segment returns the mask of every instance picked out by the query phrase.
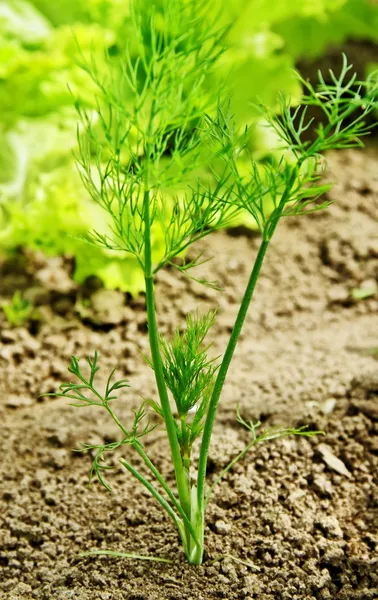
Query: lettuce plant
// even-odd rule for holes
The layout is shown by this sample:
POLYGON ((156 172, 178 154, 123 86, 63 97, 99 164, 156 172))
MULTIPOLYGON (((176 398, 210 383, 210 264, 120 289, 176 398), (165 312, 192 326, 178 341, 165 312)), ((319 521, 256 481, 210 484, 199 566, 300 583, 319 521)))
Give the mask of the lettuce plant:
POLYGON ((216 20, 209 26, 206 2, 166 1, 158 19, 154 10, 132 11, 133 37, 139 53, 135 60, 127 48, 120 58, 122 69, 119 75, 97 68, 95 61, 83 65, 98 89, 98 111, 90 114, 77 103, 81 121, 78 131, 78 165, 84 185, 97 205, 101 207, 112 225, 107 232, 92 230, 87 235, 88 243, 134 257, 144 278, 150 354, 147 361, 154 372, 156 383, 156 398, 146 400, 136 409, 130 426, 121 422, 115 409, 118 392, 130 386, 128 380, 114 380, 115 369, 110 373, 104 391, 97 384, 98 352, 87 359, 89 369, 83 369, 77 357, 73 356, 68 370, 77 380, 62 385, 55 395, 70 399, 74 406, 104 409, 121 431, 119 441, 96 445, 84 444, 81 450, 95 452, 91 472, 108 489, 106 456, 110 451, 132 449, 142 460, 146 470, 137 469, 128 453, 120 462, 151 494, 173 521, 179 533, 187 560, 193 564, 202 564, 204 549, 205 510, 213 490, 225 474, 254 444, 288 435, 312 436, 318 433, 302 428, 261 429, 261 424, 245 420, 237 411, 237 419, 250 433, 251 441, 215 479, 209 487, 206 483, 206 472, 213 427, 224 384, 268 248, 281 218, 308 214, 329 206, 329 200, 319 198, 330 187, 321 183, 324 166, 323 151, 362 146, 361 138, 370 132, 364 119, 376 106, 376 84, 374 79, 358 83, 344 55, 340 75, 331 72, 332 84, 326 84, 320 73, 317 85, 301 80, 304 92, 296 109, 292 110, 287 99, 282 96, 280 114, 258 105, 267 125, 279 139, 282 150, 280 158, 259 166, 251 158, 248 173, 239 167, 248 157, 247 141, 251 131, 239 135, 226 106, 214 95, 204 90, 206 81, 222 51, 222 40, 226 29, 217 29, 216 20), (159 271, 169 266, 179 268, 184 273, 200 263, 200 255, 189 264, 179 262, 183 251, 229 222, 242 209, 251 215, 261 233, 261 241, 227 346, 222 358, 211 357, 206 338, 216 318, 216 312, 188 315, 184 332, 177 327, 171 340, 159 334, 154 293, 154 280, 159 271), (148 411, 154 412, 167 434, 176 486, 170 487, 148 454, 143 441, 155 428, 148 419, 148 411), (163 232, 164 247, 159 256, 153 256, 152 243, 155 232, 163 232), (199 461, 194 471, 192 452, 194 443, 199 444, 199 461), (309 114, 314 107, 322 116, 317 123, 309 114), (204 178, 204 165, 214 165, 204 178))

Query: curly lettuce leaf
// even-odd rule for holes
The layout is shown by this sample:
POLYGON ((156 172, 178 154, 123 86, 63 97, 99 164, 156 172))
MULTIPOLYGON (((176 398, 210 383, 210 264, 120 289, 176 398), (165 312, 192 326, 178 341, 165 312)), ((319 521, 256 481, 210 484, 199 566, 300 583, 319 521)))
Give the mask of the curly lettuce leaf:
POLYGON ((38 45, 48 37, 52 28, 49 22, 31 3, 24 0, 9 0, 0 3, 0 31, 4 37, 15 38, 24 44, 30 46, 38 45))
POLYGON ((82 102, 89 106, 95 106, 95 88, 87 75, 78 64, 78 46, 85 57, 93 54, 97 61, 103 59, 104 50, 113 40, 111 34, 94 25, 86 26, 78 25, 73 28, 63 27, 56 30, 38 47, 31 50, 8 42, 3 44, 0 36, 0 54, 8 54, 9 60, 7 66, 3 68, 0 84, 0 111, 2 122, 11 128, 22 117, 39 117, 57 112, 69 106, 74 113, 74 95, 80 93, 82 102))
POLYGON ((286 52, 296 59, 303 58, 312 59, 322 55, 330 45, 340 46, 348 39, 371 41, 375 43, 378 41, 378 5, 371 0, 344 0, 342 7, 327 18, 316 18, 312 15, 307 16, 299 21, 289 19, 285 19, 277 25, 275 29, 285 40, 286 52))
MULTIPOLYGON (((71 153, 66 153, 72 142, 75 124, 72 118, 71 127, 57 124, 51 119, 20 121, 17 130, 3 137, 0 147, 7 147, 13 169, 13 178, 0 184, 0 248, 7 250, 22 246, 42 251, 47 255, 69 255, 75 258, 74 278, 80 283, 92 275, 97 275, 107 288, 118 288, 135 295, 144 289, 144 278, 136 259, 121 253, 95 247, 82 240, 91 228, 105 234, 108 226, 104 212, 87 195, 82 185, 71 153), (38 137, 42 143, 35 152, 35 141, 38 137)), ((159 257, 163 252, 163 237, 156 236, 154 243, 154 253, 159 257)))
POLYGON ((31 3, 56 27, 78 22, 87 23, 97 23, 114 31, 122 22, 130 13, 130 0, 59 0, 59 2, 51 2, 51 0, 32 0, 31 3))

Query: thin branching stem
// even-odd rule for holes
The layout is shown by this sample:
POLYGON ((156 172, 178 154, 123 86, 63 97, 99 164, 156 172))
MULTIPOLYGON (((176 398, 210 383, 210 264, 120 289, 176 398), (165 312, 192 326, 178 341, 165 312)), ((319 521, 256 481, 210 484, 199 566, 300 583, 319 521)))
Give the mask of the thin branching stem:
MULTIPOLYGON (((164 378, 162 361, 159 346, 159 338, 157 328, 152 267, 151 241, 150 218, 150 205, 149 190, 146 190, 144 196, 145 249, 145 279, 146 299, 147 319, 151 353, 157 387, 160 400, 172 456, 179 496, 183 509, 189 520, 191 515, 191 509, 190 492, 184 472, 179 443, 177 437, 175 424, 170 405, 166 384, 164 378)), ((188 532, 190 537, 192 532, 188 532)))
POLYGON ((145 488, 149 491, 169 515, 173 520, 175 524, 179 527, 179 517, 169 504, 156 488, 136 469, 129 462, 122 458, 121 457, 120 462, 138 481, 143 484, 145 488))
POLYGON ((217 408, 222 390, 233 355, 242 329, 255 288, 269 243, 269 240, 263 240, 260 246, 240 307, 219 371, 216 380, 210 401, 202 437, 199 461, 197 483, 198 511, 202 513, 205 507, 205 491, 206 469, 210 444, 217 408))
POLYGON ((149 469, 156 479, 161 485, 167 494, 176 510, 183 520, 185 525, 194 541, 198 546, 199 542, 197 539, 196 534, 190 521, 188 517, 172 491, 158 470, 147 455, 139 442, 135 442, 134 447, 135 447, 149 469))

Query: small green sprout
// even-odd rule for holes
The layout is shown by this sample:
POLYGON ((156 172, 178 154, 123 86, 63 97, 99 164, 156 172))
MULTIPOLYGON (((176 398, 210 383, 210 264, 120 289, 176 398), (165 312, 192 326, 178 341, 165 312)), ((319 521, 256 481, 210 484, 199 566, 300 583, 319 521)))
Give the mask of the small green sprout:
MULTIPOLYGON (((114 369, 101 393, 94 378, 99 368, 97 353, 88 359, 89 377, 83 375, 78 358, 73 357, 69 369, 79 382, 63 384, 55 395, 71 399, 74 406, 103 408, 117 425, 120 432, 120 441, 95 445, 82 444, 81 451, 94 453, 91 473, 108 491, 106 455, 117 449, 128 453, 120 462, 151 494, 173 521, 180 535, 187 560, 194 565, 203 563, 205 511, 213 490, 227 472, 257 443, 292 435, 309 437, 322 433, 301 428, 261 429, 261 424, 246 420, 237 412, 237 421, 250 432, 251 441, 207 487, 206 482, 209 449, 218 406, 227 374, 255 289, 268 248, 281 218, 308 214, 326 208, 331 202, 320 197, 330 188, 321 183, 325 162, 322 153, 332 149, 362 146, 361 138, 370 132, 365 118, 377 105, 376 78, 359 83, 344 55, 340 75, 330 72, 331 84, 327 84, 320 73, 317 86, 301 79, 304 91, 298 107, 293 111, 288 100, 282 96, 279 115, 260 105, 266 125, 274 130, 282 145, 282 156, 261 166, 255 163, 247 148, 248 129, 239 135, 232 116, 222 101, 206 93, 203 85, 223 51, 222 40, 225 32, 208 20, 209 1, 163 0, 158 16, 152 4, 150 9, 133 6, 133 30, 129 36, 140 50, 138 59, 132 59, 128 47, 117 56, 117 66, 109 59, 109 72, 99 72, 95 63, 82 65, 98 87, 98 108, 95 115, 88 114, 77 101, 80 118, 78 165, 84 184, 94 201, 103 208, 111 227, 106 231, 93 231, 88 233, 88 242, 135 256, 145 279, 146 307, 151 357, 147 359, 154 372, 156 383, 156 398, 144 400, 128 428, 121 422, 114 409, 117 392, 129 387, 127 380, 113 381, 114 369), (188 247, 226 225, 243 209, 251 214, 261 233, 261 241, 227 346, 221 357, 211 357, 206 337, 216 318, 214 313, 188 315, 184 332, 177 329, 170 341, 159 334, 155 305, 154 282, 156 274, 167 266, 178 266, 177 260, 188 247), (147 407, 157 414, 159 423, 165 427, 177 487, 171 488, 147 453, 142 439, 155 429, 148 420, 147 407), (159 257, 152 252, 154 231, 158 229, 164 232, 165 246, 159 257), (148 471, 148 477, 133 466, 128 450, 138 454, 148 471), (309 107, 318 107, 323 117, 318 123, 308 115, 309 107), (199 445, 199 458, 194 471, 192 450, 195 439, 199 445), (245 161, 251 163, 246 176, 245 161), (305 133, 311 128, 310 139, 305 133)), ((202 259, 200 254, 193 262, 180 267, 185 274, 202 259)))
POLYGON ((377 293, 377 287, 373 285, 369 286, 359 288, 356 288, 352 289, 351 295, 354 300, 364 300, 369 298, 373 296, 377 293))
POLYGON ((27 299, 23 298, 22 294, 18 289, 14 294, 10 302, 4 302, 1 306, 6 317, 8 322, 12 325, 16 327, 20 327, 26 323, 30 317, 33 311, 33 305, 27 299))

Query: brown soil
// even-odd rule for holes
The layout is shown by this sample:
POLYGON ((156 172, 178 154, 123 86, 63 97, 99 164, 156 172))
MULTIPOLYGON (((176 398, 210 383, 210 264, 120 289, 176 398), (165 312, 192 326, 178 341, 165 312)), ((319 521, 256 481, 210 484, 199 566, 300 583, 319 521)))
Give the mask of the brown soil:
MULTIPOLYGON (((349 151, 330 157, 329 178, 337 182, 330 196, 337 202, 327 211, 282 223, 270 249, 222 399, 209 462, 209 481, 248 440, 248 435, 235 421, 235 405, 239 402, 243 417, 269 424, 308 425, 327 432, 326 438, 291 438, 255 447, 219 486, 208 508, 205 563, 197 568, 186 564, 175 529, 144 490, 123 471, 116 458, 109 478, 115 493, 109 494, 96 483, 87 490, 90 457, 71 452, 82 441, 116 440, 118 433, 99 408, 76 409, 55 398, 38 398, 39 393, 53 390, 67 378, 66 369, 71 352, 83 357, 98 348, 105 375, 118 362, 120 375, 130 377, 132 387, 124 392, 116 407, 126 423, 142 395, 154 394, 153 377, 136 350, 147 351, 146 323, 142 298, 134 300, 95 287, 77 291, 68 278, 69 262, 27 256, 2 266, 1 296, 9 296, 17 285, 37 304, 42 321, 34 318, 29 328, 11 329, 1 316, 0 377, 2 435, 1 448, 1 597, 13 600, 180 600, 247 599, 270 600, 372 600, 378 598, 378 392, 377 351, 378 341, 377 294, 355 301, 350 293, 354 288, 374 289, 378 278, 378 206, 377 149, 362 152, 349 151), (169 557, 173 565, 104 558, 77 558, 80 552, 99 548, 169 557)), ((219 280, 226 291, 221 293, 203 288, 173 272, 162 273, 156 290, 161 328, 166 332, 190 310, 220 306, 214 334, 214 354, 223 351, 258 244, 257 236, 242 230, 212 235, 203 246, 205 253, 215 259, 198 270, 219 280)), ((146 441, 147 449, 169 482, 173 482, 165 437, 158 429, 146 441)))

